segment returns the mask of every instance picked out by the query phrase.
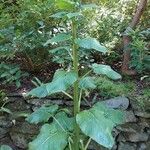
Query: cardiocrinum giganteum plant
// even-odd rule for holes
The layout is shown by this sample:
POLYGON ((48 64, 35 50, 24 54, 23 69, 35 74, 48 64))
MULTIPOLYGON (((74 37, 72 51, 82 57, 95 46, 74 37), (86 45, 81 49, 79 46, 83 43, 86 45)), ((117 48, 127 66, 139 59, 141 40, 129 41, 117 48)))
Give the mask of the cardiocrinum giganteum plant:
POLYGON ((71 25, 70 31, 64 33, 60 33, 56 35, 47 41, 44 46, 51 44, 60 45, 52 51, 59 51, 66 50, 71 60, 72 66, 69 71, 65 71, 64 69, 60 69, 56 71, 52 80, 50 83, 42 84, 29 92, 27 95, 33 96, 41 98, 54 94, 61 92, 69 97, 73 102, 73 115, 68 115, 64 109, 59 109, 58 105, 44 105, 35 111, 25 119, 29 122, 37 124, 41 122, 45 123, 41 128, 39 135, 33 141, 29 143, 29 150, 87 150, 91 140, 93 140, 105 147, 110 149, 113 145, 114 141, 113 137, 111 133, 113 128, 118 124, 123 123, 123 114, 121 111, 108 108, 104 103, 100 102, 96 103, 91 109, 80 111, 80 104, 82 100, 82 94, 87 90, 91 90, 96 88, 93 77, 91 75, 95 74, 95 76, 100 75, 105 75, 110 78, 116 80, 122 77, 109 66, 95 63, 89 65, 89 71, 82 76, 79 75, 79 69, 80 55, 81 51, 85 51, 94 50, 102 53, 106 53, 107 49, 99 43, 96 39, 89 37, 85 37, 79 36, 78 31, 78 26, 79 22, 83 16, 83 10, 92 7, 96 6, 92 4, 86 5, 82 5, 80 1, 62 0, 55 0, 55 6, 57 9, 57 13, 51 16, 56 19, 65 20, 65 22, 69 22, 71 25), (69 88, 73 88, 73 93, 71 94, 67 92, 69 88), (60 46, 61 44, 64 46, 60 46))

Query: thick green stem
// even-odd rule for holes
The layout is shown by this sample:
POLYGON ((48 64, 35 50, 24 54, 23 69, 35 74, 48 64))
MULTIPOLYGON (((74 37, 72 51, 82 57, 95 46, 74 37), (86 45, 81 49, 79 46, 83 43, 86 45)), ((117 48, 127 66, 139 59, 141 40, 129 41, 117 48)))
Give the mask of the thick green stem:
MULTIPOLYGON (((72 22, 72 30, 73 44, 73 48, 72 46, 73 52, 73 64, 74 70, 77 75, 77 77, 78 79, 79 74, 78 76, 78 51, 77 47, 78 48, 75 42, 75 40, 77 37, 77 27, 76 22, 74 19, 72 22)), ((79 98, 79 80, 77 79, 77 80, 74 84, 74 93, 73 97, 74 105, 74 117, 76 117, 76 116, 79 112, 80 111, 79 98)), ((80 133, 80 130, 78 125, 75 121, 74 129, 75 128, 73 143, 74 143, 73 146, 74 150, 79 150, 80 133)))

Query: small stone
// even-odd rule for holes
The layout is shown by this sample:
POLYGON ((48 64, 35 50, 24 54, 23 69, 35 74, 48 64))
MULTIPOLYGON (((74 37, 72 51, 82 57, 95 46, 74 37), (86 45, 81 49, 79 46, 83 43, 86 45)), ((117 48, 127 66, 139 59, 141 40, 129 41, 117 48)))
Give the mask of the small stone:
POLYGON ((9 130, 5 128, 1 128, 0 126, 0 139, 6 136, 6 135, 9 131, 9 130))
POLYGON ((116 141, 119 142, 126 142, 127 141, 123 134, 124 133, 120 133, 117 138, 116 141))
POLYGON ((111 149, 112 150, 117 150, 117 146, 118 147, 116 143, 111 149))
POLYGON ((144 118, 150 118, 150 113, 148 112, 144 112, 136 111, 134 112, 136 116, 144 118))
POLYGON ((137 150, 146 150, 146 146, 147 147, 145 143, 140 143, 137 148, 137 150))
POLYGON ((26 102, 35 106, 39 107, 45 104, 47 105, 51 104, 49 105, 54 104, 63 105, 63 101, 58 99, 58 100, 44 99, 29 99, 25 100, 28 101, 26 102))
POLYGON ((19 150, 17 148, 9 137, 10 136, 6 136, 1 139, 0 140, 0 145, 6 145, 10 146, 13 150, 19 150))
POLYGON ((146 143, 146 150, 149 150, 150 148, 150 141, 146 143))
POLYGON ((17 92, 18 93, 11 93, 7 94, 7 97, 22 97, 22 94, 17 92))
POLYGON ((147 133, 134 133, 136 134, 131 134, 129 137, 129 141, 136 142, 143 142, 148 141, 148 137, 149 137, 147 133))
POLYGON ((8 120, 6 117, 2 116, 0 116, 0 127, 8 128, 12 127, 12 121, 8 120))
POLYGON ((15 145, 16 146, 23 149, 26 149, 28 144, 33 138, 34 136, 38 134, 39 130, 39 129, 38 125, 29 124, 28 122, 17 122, 15 126, 13 126, 10 132, 10 136, 12 140, 15 145))
POLYGON ((125 123, 130 122, 136 122, 137 120, 133 112, 134 111, 124 111, 125 115, 125 123))
POLYGON ((117 141, 121 141, 126 142, 126 141, 133 142, 144 142, 148 141, 149 135, 146 133, 121 133, 118 137, 117 141))
POLYGON ((145 99, 144 97, 141 96, 141 98, 139 94, 139 96, 140 98, 138 99, 141 99, 142 103, 142 106, 141 104, 137 99, 133 99, 130 101, 132 109, 135 111, 143 112, 142 111, 150 112, 150 104, 149 99, 145 99))
POLYGON ((126 123, 121 125, 120 125, 116 127, 119 131, 126 132, 136 133, 138 130, 138 132, 141 131, 142 133, 143 129, 143 128, 136 123, 126 123))
POLYGON ((118 147, 118 150, 136 150, 137 147, 136 144, 131 143, 127 142, 123 143, 125 142, 121 142, 118 147))
POLYGON ((26 103, 24 99, 19 97, 20 98, 10 98, 9 100, 10 102, 6 104, 6 107, 12 111, 12 112, 17 111, 22 111, 30 109, 30 105, 26 103))
POLYGON ((123 96, 118 96, 120 97, 111 98, 113 99, 105 100, 104 103, 110 108, 119 109, 126 110, 127 109, 129 105, 129 102, 128 98, 127 98, 123 96))
POLYGON ((115 140, 118 135, 119 135, 120 131, 115 128, 114 128, 112 132, 113 137, 115 140))
POLYGON ((11 133, 10 135, 13 142, 17 147, 24 149, 26 149, 28 145, 28 142, 25 136, 25 135, 17 133, 12 133, 14 134, 11 133))
POLYGON ((16 125, 12 127, 11 132, 12 133, 19 133, 31 135, 36 135, 39 131, 39 129, 38 125, 31 124, 27 122, 17 122, 17 124, 16 125))
POLYGON ((139 119, 139 123, 142 127, 146 128, 150 128, 150 119, 142 118, 139 119))
POLYGON ((130 99, 131 108, 135 111, 137 111, 142 110, 141 106, 140 106, 138 101, 136 99, 132 99, 131 101, 130 99))

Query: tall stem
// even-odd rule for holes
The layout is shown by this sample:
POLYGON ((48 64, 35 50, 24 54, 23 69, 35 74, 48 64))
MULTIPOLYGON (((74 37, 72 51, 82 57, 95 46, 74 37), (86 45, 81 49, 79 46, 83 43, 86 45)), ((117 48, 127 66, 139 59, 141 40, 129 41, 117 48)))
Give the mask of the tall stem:
MULTIPOLYGON (((79 112, 80 111, 79 96, 79 86, 78 75, 79 77, 78 72, 78 51, 77 47, 78 48, 75 42, 75 40, 77 37, 77 28, 76 21, 74 20, 72 20, 72 30, 73 44, 73 48, 72 46, 73 52, 73 64, 74 70, 77 75, 77 80, 74 84, 74 92, 73 90, 74 94, 73 96, 74 106, 74 117, 76 117, 76 116, 79 112)), ((74 150, 79 150, 79 144, 80 136, 79 138, 80 130, 78 125, 75 121, 74 127, 75 131, 74 132, 73 146, 74 150)))

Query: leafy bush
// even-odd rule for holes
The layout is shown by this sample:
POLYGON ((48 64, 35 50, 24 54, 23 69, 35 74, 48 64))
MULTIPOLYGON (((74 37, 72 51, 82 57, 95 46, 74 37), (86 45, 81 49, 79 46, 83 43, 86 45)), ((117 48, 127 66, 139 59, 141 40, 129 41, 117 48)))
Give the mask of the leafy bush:
POLYGON ((26 1, 15 1, 17 2, 11 1, 3 1, 0 5, 1 11, 2 9, 2 13, 1 17, 6 19, 6 15, 8 15, 10 19, 7 19, 8 23, 7 24, 4 20, 1 24, 0 33, 0 40, 1 44, 0 49, 0 57, 7 57, 13 56, 17 53, 21 58, 23 62, 25 67, 30 71, 37 71, 41 69, 44 65, 50 59, 48 51, 51 47, 44 47, 43 45, 48 38, 50 38, 53 34, 53 29, 58 27, 58 21, 52 21, 54 20, 49 17, 53 11, 54 6, 53 5, 53 0, 48 0, 40 1, 32 0, 28 0, 26 1), (4 13, 7 12, 6 14, 4 13))
MULTIPOLYGON (((114 0, 110 1, 104 0, 106 1, 96 1, 99 3, 100 7, 97 11, 93 11, 93 14, 91 11, 91 15, 87 14, 87 19, 89 15, 91 19, 89 19, 87 30, 89 35, 91 35, 95 37, 100 41, 107 47, 109 51, 108 55, 99 57, 97 55, 98 55, 96 52, 96 56, 97 56, 99 61, 111 62, 110 63, 110 64, 115 63, 122 60, 121 56, 122 56, 123 49, 122 44, 122 36, 124 32, 130 23, 133 17, 134 11, 138 2, 137 0, 132 0, 122 1, 114 0), (118 57, 113 57, 113 56, 117 56, 118 57)), ((149 68, 149 58, 148 58, 146 53, 147 53, 149 49, 149 47, 147 51, 147 42, 150 40, 145 40, 146 36, 141 39, 140 32, 146 29, 148 34, 148 30, 150 22, 148 18, 147 17, 149 16, 150 12, 150 2, 149 4, 148 2, 147 7, 142 16, 141 21, 138 25, 138 30, 140 31, 137 35, 133 40, 131 44, 132 50, 132 55, 131 66, 137 70, 139 72, 145 71, 146 68, 149 68)))
POLYGON ((132 57, 130 64, 131 67, 133 67, 140 73, 146 70, 150 70, 149 64, 150 66, 149 47, 150 33, 150 29, 144 30, 142 32, 137 29, 137 30, 134 31, 134 30, 129 31, 129 34, 132 38, 132 43, 130 44, 131 52, 131 59, 132 57))
POLYGON ((3 63, 0 63, 0 80, 1 78, 4 84, 8 83, 10 84, 15 83, 15 84, 17 87, 18 89, 21 85, 21 78, 27 76, 28 74, 21 71, 19 67, 20 66, 7 64, 3 63))

